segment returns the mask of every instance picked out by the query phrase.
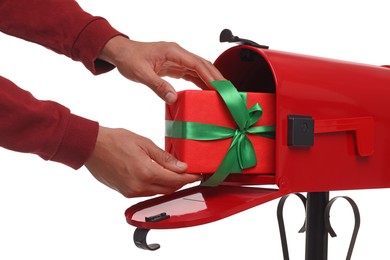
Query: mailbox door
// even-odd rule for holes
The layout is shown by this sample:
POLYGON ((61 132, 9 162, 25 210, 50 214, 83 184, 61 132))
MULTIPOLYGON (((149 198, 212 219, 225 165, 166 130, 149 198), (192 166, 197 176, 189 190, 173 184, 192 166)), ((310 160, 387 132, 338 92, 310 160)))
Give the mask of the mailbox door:
POLYGON ((148 229, 159 229, 180 228, 194 226, 213 222, 262 204, 280 197, 286 195, 283 191, 275 189, 256 187, 248 187, 229 185, 221 185, 217 187, 206 187, 198 186, 178 191, 172 194, 162 196, 147 200, 134 205, 127 209, 125 213, 126 219, 128 223, 137 227, 148 229), (153 219, 164 214, 167 217, 163 219, 153 219))
POLYGON ((321 191, 353 189, 390 187, 390 161, 387 157, 390 153, 390 139, 388 135, 390 129, 390 69, 382 67, 263 49, 242 45, 226 50, 215 62, 216 67, 241 91, 276 92, 276 183, 282 190, 299 191, 321 191))

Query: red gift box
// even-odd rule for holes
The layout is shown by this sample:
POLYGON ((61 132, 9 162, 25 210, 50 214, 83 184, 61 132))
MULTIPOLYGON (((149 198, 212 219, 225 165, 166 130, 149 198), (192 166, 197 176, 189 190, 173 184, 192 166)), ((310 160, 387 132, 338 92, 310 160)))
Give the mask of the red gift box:
MULTIPOLYGON (((177 102, 171 105, 166 105, 166 120, 193 122, 223 126, 236 129, 237 125, 222 99, 216 91, 210 90, 188 90, 179 92, 177 102)), ((215 172, 224 158, 232 141, 231 138, 219 140, 203 141, 178 138, 165 137, 165 149, 178 159, 188 164, 187 173, 204 174, 211 174, 215 172)), ((275 172, 275 140, 254 134, 246 134, 254 146, 257 162, 256 166, 242 170, 242 173, 249 174, 267 174, 275 172)), ((268 126, 275 125, 275 95, 270 93, 255 93, 247 92, 247 109, 258 103, 262 107, 263 113, 261 118, 252 126, 268 126)))

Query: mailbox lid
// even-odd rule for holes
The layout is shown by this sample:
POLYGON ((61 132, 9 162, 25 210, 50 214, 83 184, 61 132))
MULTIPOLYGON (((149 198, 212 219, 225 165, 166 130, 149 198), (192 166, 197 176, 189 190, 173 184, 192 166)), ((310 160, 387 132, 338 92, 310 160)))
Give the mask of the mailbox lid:
POLYGON ((275 93, 276 99, 276 166, 276 181, 280 188, 285 186, 294 191, 320 191, 363 188, 390 187, 390 176, 386 170, 390 165, 390 160, 384 160, 385 156, 390 153, 390 141, 387 137, 390 130, 390 121, 388 96, 390 95, 390 70, 385 67, 370 65, 312 56, 258 48, 245 45, 240 45, 227 50, 216 59, 215 65, 222 73, 228 79, 241 91, 268 92, 275 93), (372 133, 372 152, 362 157, 357 148, 359 140, 354 130, 328 132, 318 131, 314 136, 314 144, 310 147, 293 147, 288 145, 288 119, 290 115, 307 116, 312 118, 314 127, 333 120, 356 119, 366 119, 371 122, 368 127, 372 133))
POLYGON ((287 192, 272 188, 250 187, 223 184, 217 187, 208 187, 198 186, 176 192, 172 194, 158 197, 136 204, 127 209, 125 213, 126 220, 129 224, 140 228, 151 229, 165 229, 189 227, 213 222, 230 216, 275 199, 287 194, 287 192), (159 221, 148 221, 159 215, 169 216, 159 221))

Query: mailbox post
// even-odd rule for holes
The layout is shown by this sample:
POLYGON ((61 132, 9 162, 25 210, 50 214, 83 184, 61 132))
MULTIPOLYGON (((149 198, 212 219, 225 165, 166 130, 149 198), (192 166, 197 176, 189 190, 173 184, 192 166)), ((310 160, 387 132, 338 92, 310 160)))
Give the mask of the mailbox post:
POLYGON ((305 260, 314 259, 323 260, 327 260, 328 246, 328 233, 325 227, 325 209, 329 201, 329 192, 313 192, 307 194, 307 203, 306 208, 307 212, 306 217, 306 248, 305 252, 306 256, 305 260))

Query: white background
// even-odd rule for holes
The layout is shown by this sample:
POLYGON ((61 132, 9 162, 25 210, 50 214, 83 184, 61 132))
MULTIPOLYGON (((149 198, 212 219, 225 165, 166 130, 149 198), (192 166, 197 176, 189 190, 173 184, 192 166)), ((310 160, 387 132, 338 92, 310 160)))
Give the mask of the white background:
MULTIPOLYGON (((59 259, 172 259, 283 259, 276 218, 276 200, 220 221, 201 226, 182 229, 150 231, 148 238, 150 242, 159 242, 163 248, 154 252, 143 251, 135 247, 132 240, 134 228, 125 222, 124 212, 128 207, 144 199, 127 199, 96 181, 85 168, 75 171, 62 165, 41 160, 38 156, 15 153, 0 148, 0 259, 59 259)), ((157 0, 127 1, 79 0, 80 5, 88 12, 105 17, 118 29, 138 41, 174 41, 191 51, 211 61, 232 45, 219 43, 219 34, 222 29, 229 28, 237 35, 267 45, 274 49, 378 65, 390 64, 389 14, 386 1, 238 1, 199 1, 157 0)), ((39 46, 0 34, 0 74, 33 93, 37 98, 54 100, 67 106, 75 113, 98 121, 103 125, 113 127, 123 127, 150 138, 163 148, 164 122, 164 104, 152 91, 141 85, 125 80, 115 71, 96 77, 90 74, 82 65, 39 46), (150 123, 143 118, 152 118, 154 122, 150 123)), ((331 196, 344 195, 352 197, 359 206, 362 219, 361 228, 352 259, 389 259, 390 212, 387 203, 390 193, 388 189, 376 190, 331 192, 331 196)), ((332 222, 338 237, 329 240, 329 260, 345 259, 353 224, 353 216, 349 205, 342 201, 335 203, 332 213, 332 222)), ((291 259, 304 259, 305 235, 296 233, 303 223, 304 216, 303 209, 296 198, 292 197, 287 201, 285 212, 291 259)), ((191 84, 180 80, 171 80, 177 90, 196 88, 191 84)))

